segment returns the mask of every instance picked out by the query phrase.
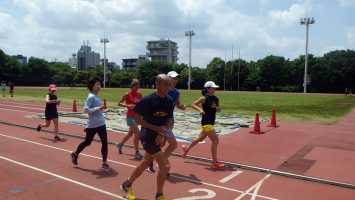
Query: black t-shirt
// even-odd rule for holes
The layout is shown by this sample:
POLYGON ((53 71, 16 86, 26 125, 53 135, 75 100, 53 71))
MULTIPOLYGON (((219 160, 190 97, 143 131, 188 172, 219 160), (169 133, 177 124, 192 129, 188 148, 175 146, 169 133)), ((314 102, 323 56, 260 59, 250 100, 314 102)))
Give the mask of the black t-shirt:
MULTIPOLYGON (((152 94, 146 96, 139 102, 138 102, 134 108, 134 112, 142 116, 145 121, 151 124, 158 126, 165 126, 167 123, 169 119, 173 117, 174 104, 172 99, 171 97, 167 95, 167 96, 163 98, 159 97, 156 93, 152 93, 152 94)), ((156 137, 157 133, 149 129, 142 127, 142 129, 146 129, 147 130, 143 132, 146 133, 148 134, 144 135, 140 135, 141 139, 143 139, 146 137, 156 137)))
MULTIPOLYGON (((53 103, 46 103, 45 114, 48 115, 58 115, 57 112, 57 104, 53 103)), ((49 100, 57 100, 57 96, 55 95, 51 95, 53 94, 48 93, 49 97, 49 100)))
POLYGON ((205 101, 202 105, 203 110, 205 113, 206 114, 202 115, 202 119, 201 123, 202 125, 206 125, 209 124, 214 125, 216 116, 216 107, 219 107, 219 100, 216 96, 212 95, 214 96, 205 95, 205 101))

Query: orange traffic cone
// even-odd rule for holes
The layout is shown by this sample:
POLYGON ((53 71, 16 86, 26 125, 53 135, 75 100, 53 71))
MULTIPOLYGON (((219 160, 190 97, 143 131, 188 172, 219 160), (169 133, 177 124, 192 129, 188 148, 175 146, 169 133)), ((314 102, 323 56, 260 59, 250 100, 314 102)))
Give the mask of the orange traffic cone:
POLYGON ((106 99, 104 99, 104 103, 103 106, 104 104, 104 109, 106 109, 107 108, 106 103, 106 99))
POLYGON ((270 122, 271 123, 267 126, 270 127, 278 127, 278 125, 276 123, 276 112, 274 108, 272 111, 272 116, 270 122))
POLYGON ((256 113, 254 126, 254 130, 252 131, 250 131, 250 133, 257 134, 262 134, 265 132, 261 132, 260 127, 259 117, 259 113, 256 113))
POLYGON ((75 98, 73 101, 73 105, 72 110, 73 112, 77 112, 76 102, 75 98))

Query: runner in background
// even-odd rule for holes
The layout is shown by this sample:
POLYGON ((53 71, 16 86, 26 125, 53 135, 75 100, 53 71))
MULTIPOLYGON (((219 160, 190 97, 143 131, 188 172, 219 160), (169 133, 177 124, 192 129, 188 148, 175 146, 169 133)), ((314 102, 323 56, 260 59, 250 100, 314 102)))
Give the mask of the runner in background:
POLYGON ((1 85, 3 96, 4 97, 5 97, 6 85, 5 81, 2 81, 1 85))
POLYGON ((223 167, 225 165, 217 160, 217 148, 219 141, 218 135, 216 133, 214 127, 216 115, 216 112, 220 112, 221 110, 218 98, 214 95, 216 88, 220 87, 211 81, 207 81, 204 85, 204 88, 201 93, 204 97, 201 97, 192 104, 192 108, 198 111, 202 116, 201 124, 202 128, 200 135, 189 144, 191 145, 187 146, 183 145, 182 150, 183 158, 185 158, 189 150, 197 144, 202 141, 208 136, 212 142, 211 151, 213 160, 212 167, 219 168, 223 167), (198 107, 202 104, 202 108, 198 107))
POLYGON ((46 128, 50 126, 51 121, 53 121, 54 127, 54 133, 55 135, 54 140, 59 141, 62 139, 58 136, 58 119, 57 104, 58 106, 61 102, 61 100, 58 100, 56 94, 55 96, 55 91, 56 93, 57 89, 56 85, 52 84, 49 87, 49 92, 46 96, 46 100, 45 115, 46 122, 43 124, 39 124, 37 127, 37 132, 42 131, 40 130, 44 127, 46 128))
POLYGON ((103 163, 102 164, 102 171, 109 171, 110 169, 109 165, 107 164, 108 146, 107 132, 106 127, 104 115, 103 116, 104 105, 102 105, 98 94, 101 88, 101 79, 97 77, 92 77, 88 82, 87 86, 90 91, 85 103, 83 111, 84 113, 88 113, 88 121, 85 129, 86 135, 85 140, 78 146, 76 151, 71 153, 71 157, 73 165, 79 165, 77 160, 79 155, 87 146, 91 145, 92 142, 96 133, 99 135, 102 145, 101 151, 103 163))
POLYGON ((12 80, 11 82, 10 80, 9 85, 10 90, 9 90, 11 97, 13 97, 14 89, 14 84, 12 80))
POLYGON ((119 154, 122 154, 122 148, 124 144, 133 134, 135 136, 134 137, 135 159, 140 160, 144 157, 139 153, 139 131, 138 126, 135 120, 136 113, 132 110, 138 102, 142 99, 142 95, 141 94, 138 90, 139 90, 140 84, 139 80, 135 79, 133 79, 130 85, 131 89, 121 97, 120 101, 118 102, 118 106, 125 107, 127 108, 126 118, 127 122, 127 126, 129 126, 129 129, 127 135, 123 138, 121 142, 117 144, 119 154))

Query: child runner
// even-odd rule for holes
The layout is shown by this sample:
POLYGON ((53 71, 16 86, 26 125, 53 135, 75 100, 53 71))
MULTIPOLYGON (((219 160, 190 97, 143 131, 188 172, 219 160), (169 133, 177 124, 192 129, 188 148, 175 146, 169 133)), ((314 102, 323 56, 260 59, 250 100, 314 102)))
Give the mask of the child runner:
POLYGON ((133 109, 138 102, 142 99, 142 95, 141 94, 138 90, 139 90, 140 84, 139 80, 135 79, 133 79, 130 85, 131 88, 130 91, 124 94, 118 104, 118 106, 125 107, 128 109, 126 114, 127 126, 129 126, 128 134, 123 138, 121 142, 117 144, 119 154, 122 154, 122 148, 125 142, 133 135, 134 135, 134 137, 135 159, 140 160, 144 157, 139 153, 139 131, 138 126, 134 118, 135 118, 136 114, 133 110, 133 109))
POLYGON ((121 186, 122 190, 127 193, 126 198, 129 199, 135 199, 135 196, 132 192, 132 185, 134 182, 144 171, 155 158, 160 168, 157 178, 157 190, 155 198, 157 200, 165 200, 163 193, 163 186, 170 168, 170 164, 165 154, 161 149, 161 138, 166 136, 167 130, 172 128, 172 119, 174 106, 172 98, 167 94, 171 88, 171 80, 166 74, 159 74, 156 79, 156 92, 153 93, 145 97, 135 106, 134 110, 137 114, 136 119, 137 123, 141 125, 140 138, 143 147, 145 151, 145 155, 139 165, 135 169, 131 175, 121 186))
POLYGON ((56 89, 57 91, 56 85, 52 84, 49 87, 49 92, 46 96, 46 100, 45 115, 46 123, 44 124, 39 124, 37 127, 37 131, 39 132, 44 127, 49 127, 51 122, 52 121, 53 121, 54 127, 54 133, 55 135, 54 140, 59 141, 62 139, 58 136, 58 119, 57 104, 58 106, 61 102, 61 100, 58 100, 56 94, 55 96, 56 89))
POLYGON ((220 112, 221 110, 218 98, 214 95, 216 88, 220 87, 211 81, 207 81, 204 85, 204 88, 201 93, 204 97, 201 97, 192 104, 192 108, 198 111, 202 116, 201 124, 202 128, 200 135, 195 139, 191 142, 189 146, 183 145, 182 150, 183 158, 185 158, 189 150, 194 146, 205 139, 208 136, 212 142, 211 150, 213 159, 212 166, 216 168, 220 168, 225 165, 217 160, 217 146, 219 142, 218 136, 215 131, 214 126, 216 116, 216 112, 220 112), (198 105, 202 104, 202 110, 198 105))
POLYGON ((97 77, 92 77, 94 78, 89 79, 87 86, 90 92, 86 100, 85 105, 83 111, 84 113, 88 113, 88 119, 86 127, 84 130, 86 134, 85 140, 79 144, 76 151, 71 153, 71 157, 73 165, 79 165, 77 160, 80 153, 85 148, 90 145, 93 140, 96 133, 99 135, 102 145, 101 151, 102 155, 103 164, 102 165, 102 171, 108 171, 111 169, 107 163, 108 147, 108 143, 107 134, 104 115, 103 116, 104 105, 101 104, 101 99, 97 96, 101 88, 101 79, 97 77))
POLYGON ((4 98, 5 96, 6 85, 5 81, 2 81, 1 85, 3 96, 4 98))
MULTIPOLYGON (((181 75, 174 71, 170 71, 167 75, 170 77, 172 82, 171 89, 168 94, 173 100, 174 104, 174 108, 175 106, 181 110, 185 110, 186 109, 186 105, 181 104, 180 101, 180 92, 176 87, 180 77, 180 76, 181 75)), ((169 129, 166 136, 167 136, 168 145, 164 152, 168 158, 177 147, 177 142, 173 133, 172 129, 169 129)), ((156 171, 154 169, 153 166, 153 162, 148 168, 147 170, 152 173, 156 171)), ((166 175, 169 177, 170 176, 170 172, 166 175)), ((173 126, 174 124, 174 117, 173 119, 173 126)))

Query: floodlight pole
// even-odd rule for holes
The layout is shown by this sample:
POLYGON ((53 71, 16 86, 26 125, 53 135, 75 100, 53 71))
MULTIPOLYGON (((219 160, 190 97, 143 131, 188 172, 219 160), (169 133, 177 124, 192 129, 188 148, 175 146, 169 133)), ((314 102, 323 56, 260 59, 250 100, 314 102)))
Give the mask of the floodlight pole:
POLYGON ((238 66, 238 92, 240 89, 239 87, 240 83, 240 50, 239 48, 239 53, 238 66))
POLYGON ((192 47, 192 36, 193 36, 196 34, 191 30, 187 31, 185 31, 185 36, 188 36, 189 38, 189 63, 188 78, 188 90, 190 90, 191 80, 191 61, 192 49, 191 45, 192 47))
POLYGON ((100 42, 104 44, 104 62, 103 60, 104 68, 104 78, 103 83, 104 89, 106 86, 106 43, 110 42, 109 41, 107 38, 103 38, 99 40, 101 41, 100 42))
POLYGON ((307 18, 300 19, 300 25, 306 25, 306 40, 305 57, 305 62, 304 79, 304 84, 303 82, 304 89, 303 93, 307 93, 307 78, 308 62, 308 43, 309 29, 309 25, 315 23, 314 17, 310 18, 309 17, 307 18))

